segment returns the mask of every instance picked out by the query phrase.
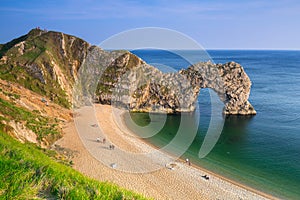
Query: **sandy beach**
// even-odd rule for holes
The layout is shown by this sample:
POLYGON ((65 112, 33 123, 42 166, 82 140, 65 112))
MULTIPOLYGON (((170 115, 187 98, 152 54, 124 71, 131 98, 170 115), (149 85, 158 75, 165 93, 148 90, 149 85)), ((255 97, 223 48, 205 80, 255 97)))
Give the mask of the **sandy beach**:
POLYGON ((92 178, 102 181, 109 181, 142 194, 147 197, 158 199, 263 199, 275 199, 275 198, 246 187, 209 172, 199 167, 191 166, 181 160, 172 161, 169 155, 163 154, 130 133, 120 122, 120 118, 114 118, 112 114, 112 110, 111 106, 105 105, 95 105, 96 115, 91 117, 90 111, 93 107, 89 106, 80 110, 76 116, 74 122, 67 123, 64 129, 65 135, 56 144, 74 151, 78 152, 73 159, 75 169, 92 178), (124 152, 130 152, 135 159, 129 156, 125 156, 124 152), (138 167, 132 170, 132 166, 145 166, 145 168, 138 167), (115 147, 114 151, 108 147, 113 144, 115 147), (208 175, 209 181, 202 177, 203 175, 208 175), (149 152, 157 152, 152 155, 149 157, 149 152), (104 137, 106 139, 105 143, 101 142, 104 137), (170 165, 164 165, 168 160, 170 165), (101 128, 101 135, 97 128, 101 128), (96 140, 99 138, 100 142, 96 140), (142 156, 135 156, 141 154, 142 156))

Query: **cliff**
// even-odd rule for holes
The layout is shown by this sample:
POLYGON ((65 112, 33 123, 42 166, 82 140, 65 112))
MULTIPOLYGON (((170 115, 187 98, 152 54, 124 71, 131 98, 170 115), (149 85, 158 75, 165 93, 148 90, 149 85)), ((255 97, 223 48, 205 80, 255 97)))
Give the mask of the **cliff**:
POLYGON ((146 63, 136 56, 129 52, 123 51, 109 53, 102 50, 102 52, 97 51, 97 57, 92 51, 88 54, 85 65, 95 69, 91 74, 93 74, 93 79, 98 80, 97 85, 90 91, 95 91, 95 102, 124 107, 135 112, 165 112, 169 113, 184 112, 194 112, 198 96, 201 88, 211 88, 217 93, 220 99, 224 104, 224 108, 223 113, 227 115, 249 115, 256 114, 256 112, 248 100, 250 94, 251 82, 244 70, 242 66, 235 62, 231 62, 224 64, 215 64, 208 62, 197 63, 176 73, 163 73, 156 68, 146 63), (113 56, 113 61, 108 63, 106 59, 94 59, 101 58, 104 53, 111 59, 113 56), (110 56, 106 54, 114 54, 110 56))
POLYGON ((52 101, 65 107, 69 108, 74 99, 76 103, 83 97, 93 97, 96 102, 106 104, 125 107, 132 111, 141 112, 165 112, 169 113, 184 112, 191 112, 195 110, 197 98, 201 88, 212 88, 219 96, 224 105, 224 114, 239 114, 244 115, 257 113, 248 101, 251 85, 251 81, 240 64, 232 62, 224 64, 197 63, 176 73, 163 73, 156 68, 146 63, 135 55, 127 51, 105 51, 98 47, 94 46, 77 37, 58 32, 33 29, 27 34, 0 46, 0 78, 9 81, 14 82, 22 86, 48 98, 52 101))
POLYGON ((73 91, 73 86, 76 81, 78 70, 85 58, 90 45, 86 42, 79 38, 62 33, 37 29, 33 29, 27 34, 0 46, 0 130, 4 131, 22 142, 30 141, 44 147, 48 147, 62 135, 61 129, 66 121, 70 120, 72 116, 70 109, 73 91))
POLYGON ((0 78, 6 80, 17 83, 24 87, 42 95, 49 97, 53 101, 65 107, 70 107, 73 85, 76 79, 78 70, 85 58, 90 44, 76 37, 62 33, 50 31, 45 31, 38 29, 33 29, 27 34, 11 41, 1 46, 0 53, 0 78))

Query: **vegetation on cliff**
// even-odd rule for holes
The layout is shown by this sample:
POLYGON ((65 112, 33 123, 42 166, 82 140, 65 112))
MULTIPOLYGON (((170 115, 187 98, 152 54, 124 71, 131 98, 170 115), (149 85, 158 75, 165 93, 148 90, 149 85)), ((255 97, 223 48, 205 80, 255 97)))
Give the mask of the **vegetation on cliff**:
POLYGON ((15 82, 35 92, 48 97, 53 101, 65 107, 70 107, 71 91, 76 77, 76 73, 86 55, 87 50, 90 45, 86 42, 76 37, 57 32, 45 31, 38 29, 33 29, 27 34, 11 41, 1 46, 0 53, 0 78, 9 81, 15 82))
POLYGON ((14 130, 10 125, 10 122, 13 121, 16 123, 24 124, 25 127, 35 133, 37 137, 37 142, 40 143, 43 141, 46 141, 51 143, 55 141, 62 136, 61 130, 58 127, 58 120, 54 119, 40 115, 38 111, 32 112, 22 107, 18 107, 12 103, 0 98, 0 129, 12 135, 14 130))

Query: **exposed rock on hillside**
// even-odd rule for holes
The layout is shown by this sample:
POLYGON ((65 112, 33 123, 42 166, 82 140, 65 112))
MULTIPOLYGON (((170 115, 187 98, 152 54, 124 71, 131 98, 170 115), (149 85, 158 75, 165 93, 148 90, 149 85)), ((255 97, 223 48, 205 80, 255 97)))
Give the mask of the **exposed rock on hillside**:
POLYGON ((249 78, 243 69, 239 64, 232 62, 225 64, 198 63, 176 73, 163 73, 128 51, 105 51, 98 47, 93 46, 79 38, 62 33, 37 29, 33 29, 27 34, 0 46, 0 79, 11 81, 21 85, 48 98, 53 102, 69 108, 72 102, 82 102, 83 97, 93 97, 96 102, 125 107, 132 111, 145 112, 165 112, 169 113, 194 111, 200 88, 211 88, 217 93, 224 104, 224 114, 240 114, 244 115, 257 113, 248 101, 251 83, 249 78))
POLYGON ((85 58, 90 45, 86 42, 79 38, 62 33, 49 31, 45 31, 38 29, 32 29, 29 33, 3 45, 0 50, 0 78, 14 82, 15 82, 33 91, 48 97, 53 101, 65 107, 69 107, 71 99, 73 86, 76 79, 78 70, 85 58))
POLYGON ((22 142, 29 142, 36 143, 42 147, 47 147, 62 135, 61 129, 67 121, 71 120, 71 111, 51 102, 46 98, 31 91, 17 84, 0 79, 0 129, 6 132, 17 139, 22 142))

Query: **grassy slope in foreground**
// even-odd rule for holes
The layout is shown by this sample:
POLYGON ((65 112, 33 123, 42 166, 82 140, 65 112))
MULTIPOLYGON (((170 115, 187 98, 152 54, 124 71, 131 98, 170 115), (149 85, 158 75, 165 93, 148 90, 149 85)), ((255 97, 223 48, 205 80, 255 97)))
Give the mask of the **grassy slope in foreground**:
POLYGON ((47 150, 40 149, 33 144, 26 143, 22 144, 0 130, 0 199, 29 199, 38 198, 42 199, 46 198, 63 199, 146 199, 139 195, 121 188, 115 185, 108 183, 102 183, 84 176, 70 167, 56 162, 42 152, 47 150))

